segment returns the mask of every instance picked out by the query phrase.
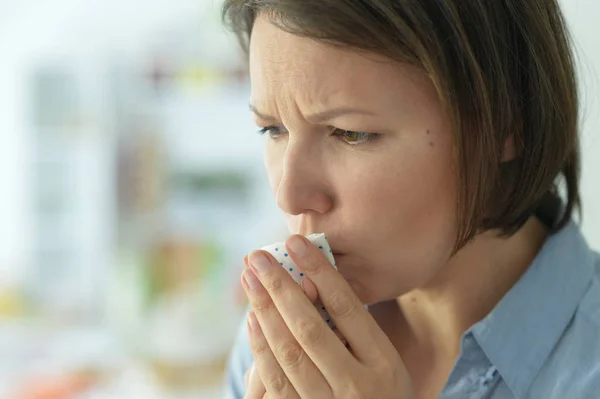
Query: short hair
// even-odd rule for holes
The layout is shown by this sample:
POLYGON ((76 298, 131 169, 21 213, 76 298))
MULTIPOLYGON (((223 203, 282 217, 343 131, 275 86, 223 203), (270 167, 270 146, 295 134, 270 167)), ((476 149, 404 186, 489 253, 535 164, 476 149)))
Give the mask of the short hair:
POLYGON ((528 220, 549 193, 555 195, 564 187, 564 208, 551 229, 557 232, 569 222, 575 209, 580 209, 579 182, 578 95, 573 50, 564 18, 557 0, 236 0, 226 0, 223 9, 223 20, 237 35, 244 50, 248 52, 254 22, 259 13, 287 32, 337 46, 346 46, 379 54, 399 62, 416 66, 431 79, 453 128, 455 164, 459 185, 457 189, 458 227, 455 252, 481 231, 498 230, 502 236, 511 236, 528 220), (501 158, 507 139, 512 139, 516 148, 516 157, 508 162, 501 158))

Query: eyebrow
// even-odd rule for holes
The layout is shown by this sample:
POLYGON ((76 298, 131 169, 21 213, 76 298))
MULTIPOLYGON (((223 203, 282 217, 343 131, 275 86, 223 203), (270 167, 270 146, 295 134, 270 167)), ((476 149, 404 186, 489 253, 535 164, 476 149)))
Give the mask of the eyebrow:
MULTIPOLYGON (((324 122, 333 120, 342 116, 351 114, 355 115, 376 116, 376 114, 370 111, 349 107, 340 107, 313 113, 303 117, 312 124, 319 124, 324 122)), ((257 109, 253 104, 249 104, 249 109, 259 118, 267 122, 278 122, 278 119, 273 116, 265 114, 257 109)))

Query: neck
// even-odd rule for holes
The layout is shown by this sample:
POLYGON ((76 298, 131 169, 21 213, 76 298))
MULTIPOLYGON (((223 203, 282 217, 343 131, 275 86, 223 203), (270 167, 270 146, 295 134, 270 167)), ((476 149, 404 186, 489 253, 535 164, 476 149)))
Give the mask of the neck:
POLYGON ((469 244, 458 252, 433 280, 425 286, 408 293, 397 300, 402 311, 404 322, 411 335, 436 352, 442 352, 452 356, 458 355, 461 336, 467 329, 487 315, 525 272, 536 256, 548 235, 543 225, 535 218, 531 218, 517 233, 508 238, 500 238, 493 232, 484 233, 478 236, 469 244))

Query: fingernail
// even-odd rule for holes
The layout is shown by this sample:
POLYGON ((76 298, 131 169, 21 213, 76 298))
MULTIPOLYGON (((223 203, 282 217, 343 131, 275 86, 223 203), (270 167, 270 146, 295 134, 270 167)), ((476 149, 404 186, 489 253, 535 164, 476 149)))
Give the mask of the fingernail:
POLYGON ((307 246, 305 240, 301 237, 297 235, 290 238, 287 243, 289 250, 298 256, 302 256, 306 252, 307 246))
POLYGON ((269 268, 271 264, 268 258, 261 252, 255 252, 250 255, 250 264, 255 267, 258 272, 260 273, 265 272, 269 268))
POLYGON ((249 323, 251 329, 253 333, 256 333, 260 331, 260 327, 256 318, 256 316, 252 310, 248 315, 249 323))
POLYGON ((251 366, 250 372, 249 375, 249 380, 252 381, 255 370, 255 366, 254 362, 251 366))
POLYGON ((261 284, 259 280, 251 268, 247 268, 244 272, 243 276, 249 287, 254 290, 260 288, 261 284))
POLYGON ((246 322, 247 320, 247 327, 250 332, 252 332, 252 327, 250 323, 250 315, 248 314, 247 318, 246 322))

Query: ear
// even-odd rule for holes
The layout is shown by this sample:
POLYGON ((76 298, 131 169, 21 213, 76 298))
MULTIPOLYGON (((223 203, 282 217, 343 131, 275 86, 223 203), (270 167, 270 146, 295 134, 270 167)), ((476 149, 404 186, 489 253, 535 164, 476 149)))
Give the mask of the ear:
POLYGON ((513 160, 516 158, 517 154, 515 143, 515 138, 514 134, 511 134, 506 140, 504 144, 503 153, 502 152, 501 162, 508 162, 513 160))

